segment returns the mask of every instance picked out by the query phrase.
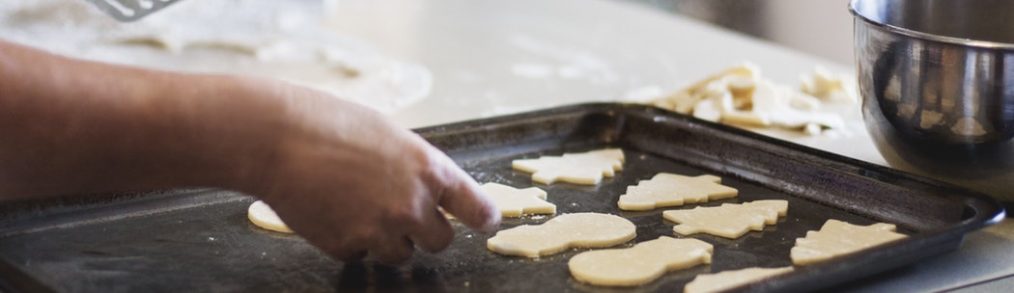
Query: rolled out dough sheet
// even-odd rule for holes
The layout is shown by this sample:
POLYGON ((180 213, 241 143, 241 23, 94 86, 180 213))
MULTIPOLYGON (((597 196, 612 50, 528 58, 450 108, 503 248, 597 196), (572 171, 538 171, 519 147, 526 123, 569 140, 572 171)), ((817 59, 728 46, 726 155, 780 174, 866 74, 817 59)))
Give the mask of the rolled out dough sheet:
POLYGON ((867 226, 860 226, 832 219, 826 222, 819 231, 808 231, 805 238, 797 238, 795 246, 791 249, 790 255, 794 265, 808 265, 821 262, 907 237, 906 235, 894 232, 896 228, 894 224, 878 223, 867 226))
POLYGON ((697 239, 676 239, 671 237, 663 236, 657 239, 639 243, 632 247, 626 248, 597 250, 585 252, 576 255, 567 263, 572 276, 579 281, 600 286, 634 286, 649 283, 668 272, 710 263, 713 249, 712 245, 697 239))
POLYGON ((713 274, 703 274, 699 275, 684 287, 684 293, 703 293, 720 292, 747 284, 758 282, 771 277, 793 271, 793 267, 769 268, 754 268, 741 269, 739 270, 725 271, 713 274))
POLYGON ((487 249, 500 254, 535 258, 555 254, 571 248, 598 248, 609 247, 624 243, 636 237, 636 226, 627 219, 615 215, 596 213, 572 213, 558 216, 540 225, 524 225, 500 231, 493 237, 487 240, 487 249))
POLYGON ((545 156, 535 159, 522 159, 512 161, 512 167, 516 170, 532 173, 532 180, 537 183, 550 184, 557 182, 565 182, 584 185, 595 185, 601 182, 603 177, 613 177, 616 171, 622 170, 624 155, 622 149, 604 149, 582 153, 568 153, 561 156, 545 156))
POLYGON ((268 230, 285 233, 294 233, 277 215, 272 208, 262 201, 258 200, 251 204, 248 210, 248 219, 255 225, 261 228, 268 230))
POLYGON ((618 202, 619 208, 623 210, 638 211, 651 210, 656 208, 678 206, 690 203, 699 203, 735 197, 739 194, 735 188, 725 186, 720 184, 722 178, 711 175, 704 175, 692 177, 668 173, 659 173, 649 180, 642 180, 637 185, 628 187, 625 194, 621 195, 618 202))
POLYGON ((534 187, 520 189, 496 183, 486 183, 480 187, 490 197, 501 212, 502 217, 520 217, 524 215, 539 214, 556 214, 556 206, 547 201, 547 193, 541 189, 534 187))
POLYGON ((673 229, 677 234, 688 235, 699 233, 704 233, 732 239, 738 238, 750 231, 761 231, 767 225, 772 225, 776 223, 778 218, 786 215, 789 203, 785 200, 759 200, 740 204, 726 204, 716 207, 698 207, 687 210, 672 210, 663 212, 663 217, 667 220, 678 223, 673 229))

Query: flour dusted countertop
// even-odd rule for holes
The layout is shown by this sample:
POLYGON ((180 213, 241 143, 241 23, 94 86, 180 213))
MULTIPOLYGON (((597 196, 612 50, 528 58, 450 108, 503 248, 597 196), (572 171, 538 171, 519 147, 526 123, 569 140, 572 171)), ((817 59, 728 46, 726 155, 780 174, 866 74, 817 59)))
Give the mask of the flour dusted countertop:
MULTIPOLYGON (((404 126, 417 127, 584 102, 644 100, 673 92, 712 73, 748 61, 758 65, 765 77, 782 84, 798 86, 802 74, 812 72, 815 66, 822 66, 834 72, 852 73, 850 68, 732 33, 728 31, 633 4, 610 1, 482 1, 471 3, 452 1, 393 1, 391 5, 371 5, 369 0, 339 1, 329 26, 344 35, 354 35, 374 44, 387 54, 427 66, 434 73, 434 83, 429 97, 399 110, 393 117, 404 126)), ((770 132, 793 141, 881 164, 885 163, 872 146, 856 111, 846 117, 848 134, 830 140, 784 132, 770 132)))
POLYGON ((0 38, 77 58, 185 72, 240 74, 280 79, 311 87, 353 100, 387 113, 427 96, 433 78, 425 66, 393 59, 379 52, 368 43, 333 33, 324 27, 321 1, 227 0, 182 1, 135 22, 123 23, 117 21, 84 0, 8 0, 0 3, 0 38))

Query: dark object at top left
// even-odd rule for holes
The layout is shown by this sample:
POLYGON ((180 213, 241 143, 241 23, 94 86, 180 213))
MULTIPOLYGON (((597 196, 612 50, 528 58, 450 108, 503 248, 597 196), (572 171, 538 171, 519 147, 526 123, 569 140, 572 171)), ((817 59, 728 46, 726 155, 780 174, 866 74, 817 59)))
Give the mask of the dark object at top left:
POLYGON ((105 13, 122 22, 136 21, 148 15, 164 8, 179 1, 180 0, 88 0, 105 13))

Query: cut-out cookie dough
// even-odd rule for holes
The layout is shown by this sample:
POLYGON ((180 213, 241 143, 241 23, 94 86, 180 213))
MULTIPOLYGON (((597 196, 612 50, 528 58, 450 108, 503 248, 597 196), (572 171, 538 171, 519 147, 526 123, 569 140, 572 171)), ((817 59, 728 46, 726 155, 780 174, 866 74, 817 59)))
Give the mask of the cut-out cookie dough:
POLYGON ((907 237, 906 235, 894 232, 896 228, 894 224, 878 223, 867 226, 860 226, 832 219, 827 221, 819 231, 808 231, 805 238, 797 238, 795 246, 791 249, 790 255, 794 265, 808 265, 828 260, 833 258, 852 253, 889 242, 907 237))
POLYGON ((663 236, 657 239, 639 243, 632 247, 627 248, 598 250, 585 252, 576 255, 570 259, 568 265, 572 276, 579 281, 600 286, 634 286, 648 283, 668 272, 710 263, 713 249, 712 245, 697 239, 679 239, 663 236))
POLYGON ((524 225, 500 231, 493 237, 487 240, 487 249, 500 254, 520 256, 535 258, 554 254, 572 248, 596 248, 609 247, 624 243, 636 237, 636 226, 627 219, 615 215, 595 213, 576 213, 560 215, 540 225, 524 225))
POLYGON ((261 228, 268 230, 285 233, 294 233, 277 215, 272 209, 272 208, 262 201, 258 200, 251 204, 248 209, 248 219, 255 225, 261 228))
POLYGON ((751 230, 756 231, 762 231, 765 225, 774 225, 780 216, 785 216, 788 209, 788 202, 784 200, 759 200, 740 204, 726 204, 716 207, 698 207, 687 210, 672 210, 663 212, 663 217, 667 220, 679 223, 672 229, 677 233, 684 235, 689 235, 697 233, 704 233, 732 239, 739 238, 751 230))
POLYGON ((551 184, 557 182, 565 182, 584 185, 596 185, 605 177, 613 177, 616 171, 622 170, 624 155, 622 149, 603 149, 581 153, 568 153, 561 156, 545 156, 535 159, 522 159, 513 161, 511 165, 514 169, 532 174, 533 181, 544 184, 551 184))
POLYGON ((702 293, 719 292, 734 288, 743 285, 756 282, 778 275, 793 271, 793 267, 769 268, 758 268, 754 267, 740 270, 725 271, 713 274, 703 274, 699 275, 684 287, 684 293, 702 293))
POLYGON ((620 196, 618 203, 619 209, 631 211, 644 211, 663 207, 680 206, 685 204, 705 202, 735 197, 739 194, 736 189, 720 184, 721 178, 710 175, 704 175, 692 177, 668 173, 659 173, 649 180, 642 180, 637 185, 628 187, 626 193, 620 196))
POLYGON ((547 197, 547 193, 541 189, 534 187, 523 189, 519 189, 496 183, 486 183, 480 187, 490 197, 501 212, 502 217, 519 217, 523 215, 534 214, 556 214, 556 205, 546 201, 547 197))

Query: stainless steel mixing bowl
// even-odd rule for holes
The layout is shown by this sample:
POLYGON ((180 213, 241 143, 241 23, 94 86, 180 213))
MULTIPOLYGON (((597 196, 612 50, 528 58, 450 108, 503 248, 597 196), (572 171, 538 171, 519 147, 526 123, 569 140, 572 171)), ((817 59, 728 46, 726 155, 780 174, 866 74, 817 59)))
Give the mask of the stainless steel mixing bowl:
POLYGON ((948 181, 984 192, 1004 201, 1014 201, 1014 78, 1014 1, 1006 0, 852 0, 850 9, 854 16, 854 34, 856 61, 864 120, 881 153, 893 167, 948 181))

